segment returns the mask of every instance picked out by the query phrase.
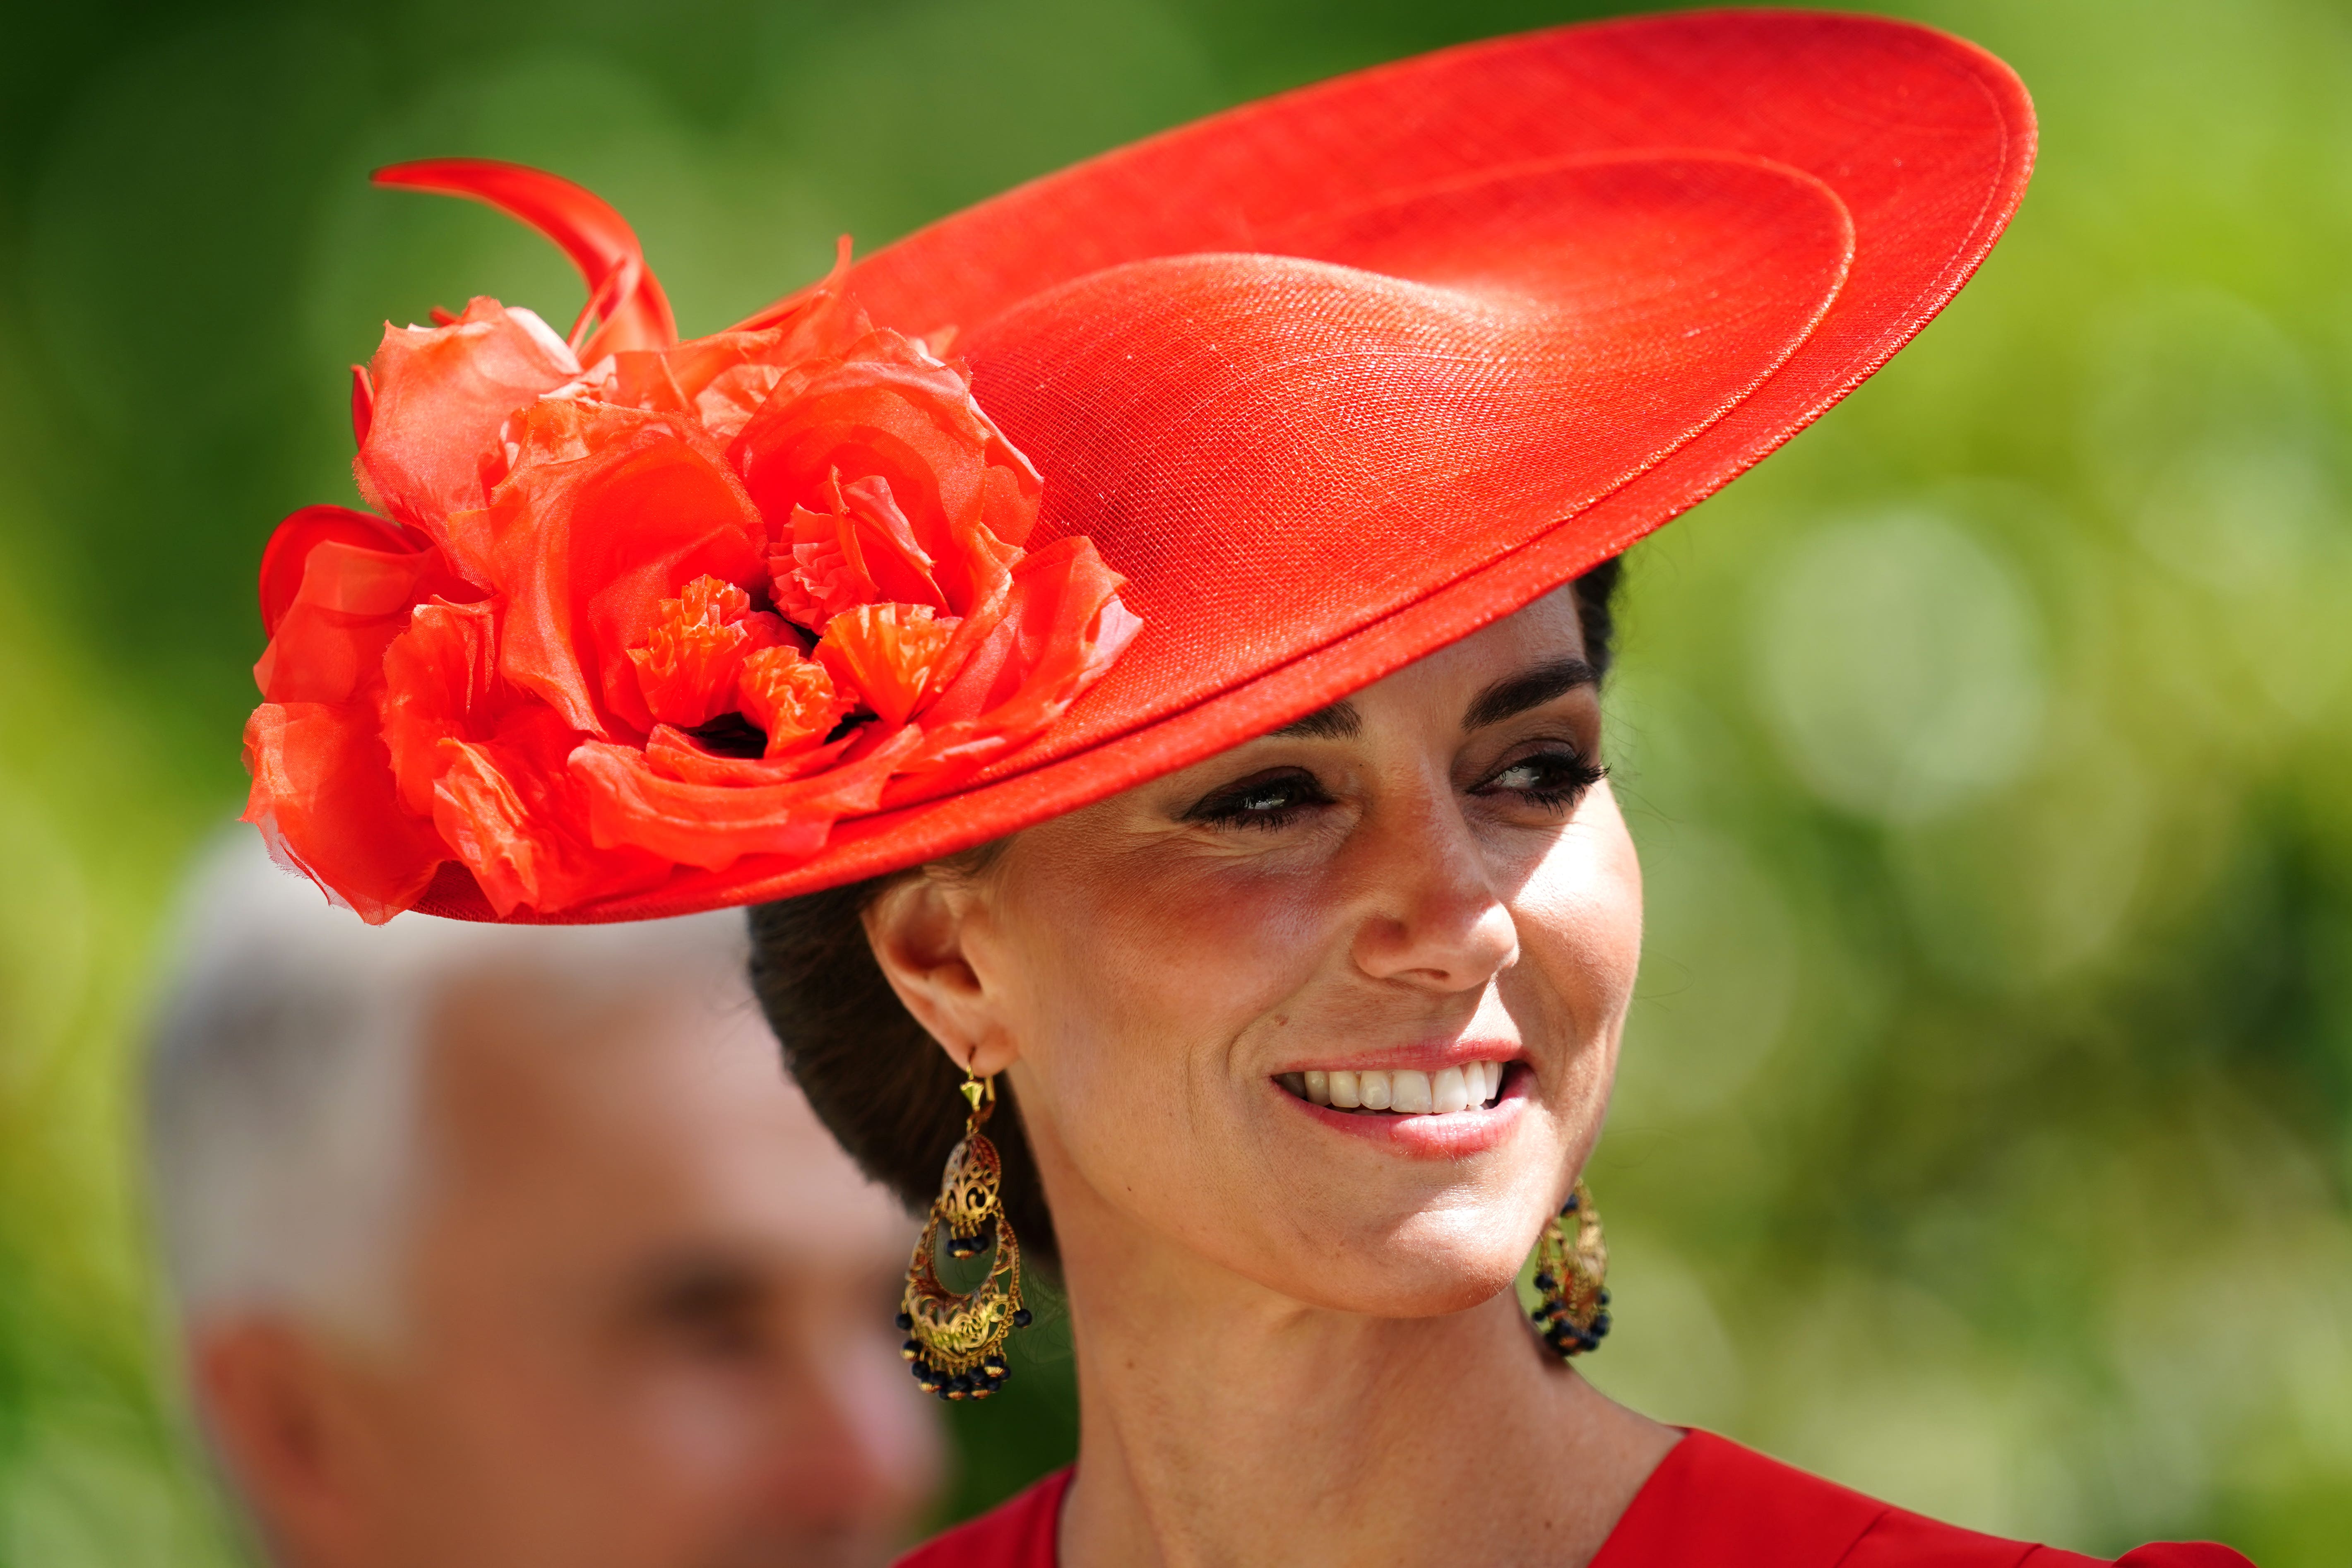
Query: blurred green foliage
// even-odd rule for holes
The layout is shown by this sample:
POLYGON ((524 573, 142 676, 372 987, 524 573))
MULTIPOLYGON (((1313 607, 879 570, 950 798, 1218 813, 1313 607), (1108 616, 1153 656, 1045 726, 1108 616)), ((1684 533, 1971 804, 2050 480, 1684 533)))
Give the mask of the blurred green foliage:
MULTIPOLYGON (((2340 8, 2293 0, 1957 0, 1906 8, 2002 53, 2033 88, 2045 124, 2042 171, 2015 227, 1975 286, 1890 369, 1748 479, 1636 552, 1613 714, 1619 784, 1649 870, 1653 932, 1618 1104, 1592 1177, 1614 1244, 1619 1331, 1591 1368, 1601 1384, 1664 1418, 1708 1425, 1927 1512, 2103 1553, 2153 1535, 2221 1535, 2274 1568, 2352 1558, 2352 25, 2340 8)), ((236 1557, 178 1417, 143 1257, 127 1088, 158 916, 189 847, 236 805, 257 552, 274 520, 300 502, 351 498, 342 377, 381 323, 486 292, 566 319, 581 295, 555 252, 487 211, 369 189, 374 163, 458 152, 541 163, 599 189, 636 224, 689 331, 711 329, 821 271, 843 229, 866 247, 1011 183, 1231 101, 1445 42, 1615 9, 1528 0, 723 0, 658 9, 605 0, 426 0, 359 6, 96 0, 13 14, 0 85, 0 1564, 198 1563, 236 1557)), ((1046 1327, 1013 1399, 963 1412, 965 1510, 1060 1460, 1076 1430, 1066 1348, 1046 1327)))

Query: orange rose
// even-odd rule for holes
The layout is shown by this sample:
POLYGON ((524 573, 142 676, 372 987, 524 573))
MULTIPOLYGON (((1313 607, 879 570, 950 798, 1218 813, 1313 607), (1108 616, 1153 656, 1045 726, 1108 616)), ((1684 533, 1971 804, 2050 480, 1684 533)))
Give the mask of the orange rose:
POLYGON ((1043 489, 1036 473, 976 406, 963 372, 867 320, 826 281, 737 329, 681 343, 625 223, 588 194, 533 170, 458 161, 384 171, 382 181, 478 196, 538 225, 583 264, 592 304, 568 342, 531 314, 483 298, 432 328, 393 329, 353 387, 360 490, 389 517, 308 507, 282 523, 263 559, 262 595, 270 644, 256 671, 265 700, 247 726, 248 810, 279 855, 373 921, 410 907, 449 861, 464 867, 499 913, 548 912, 658 886, 678 865, 717 869, 749 853, 804 859, 823 847, 835 822, 965 773, 1034 738, 1109 666, 1139 625, 1115 596, 1119 582, 1081 537, 1025 554, 1043 489))

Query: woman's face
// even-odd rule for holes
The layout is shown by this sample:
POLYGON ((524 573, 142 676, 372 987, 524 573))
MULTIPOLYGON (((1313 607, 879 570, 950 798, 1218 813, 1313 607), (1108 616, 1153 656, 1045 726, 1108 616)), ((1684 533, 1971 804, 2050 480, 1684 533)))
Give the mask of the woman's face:
POLYGON ((1313 716, 1195 766, 1019 834, 987 875, 933 906, 969 973, 943 1037, 988 1071, 1009 1064, 1067 1255, 1158 1237, 1299 1300, 1360 1311, 1416 1316, 1469 1306, 1507 1285, 1598 1136, 1636 964, 1641 919, 1637 859, 1601 769, 1601 712, 1570 593, 1563 590, 1313 716))

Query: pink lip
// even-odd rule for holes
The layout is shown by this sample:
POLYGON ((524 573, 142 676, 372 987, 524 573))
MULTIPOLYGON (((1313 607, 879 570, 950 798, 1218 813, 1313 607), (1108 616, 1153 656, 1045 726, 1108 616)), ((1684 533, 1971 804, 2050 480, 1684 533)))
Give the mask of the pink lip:
POLYGON ((1284 1072, 1312 1070, 1375 1071, 1418 1070, 1432 1073, 1474 1062, 1495 1061, 1507 1063, 1524 1060, 1524 1051, 1519 1045, 1497 1039, 1435 1042, 1385 1048, 1338 1057, 1320 1057, 1279 1068, 1271 1076, 1278 1079, 1284 1072))
MULTIPOLYGON (((1356 1112, 1322 1107, 1291 1094, 1277 1082, 1270 1082, 1270 1089, 1290 1105, 1334 1131, 1370 1141, 1402 1157, 1421 1159, 1460 1159, 1498 1147, 1524 1112, 1528 1097, 1529 1072, 1507 1072, 1500 1095, 1493 1105, 1443 1114, 1402 1115, 1356 1112)), ((1459 1059, 1491 1060, 1496 1058, 1473 1056, 1459 1059)))

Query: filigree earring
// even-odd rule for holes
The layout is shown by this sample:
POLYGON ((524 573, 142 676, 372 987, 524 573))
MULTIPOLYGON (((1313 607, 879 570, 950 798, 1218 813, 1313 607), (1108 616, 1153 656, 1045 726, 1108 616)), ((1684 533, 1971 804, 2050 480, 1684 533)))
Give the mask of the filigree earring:
POLYGON ((1010 1377, 1003 1348, 1011 1330, 1028 1326, 1032 1316, 1022 1304, 1018 1241, 1002 1206, 1002 1168, 996 1150, 981 1130, 994 1110, 993 1078, 977 1079, 968 1068, 961 1089, 971 1106, 966 1133, 949 1156, 940 1191, 912 1257, 897 1325, 909 1335, 901 1351, 922 1389, 949 1400, 986 1398, 1010 1377), (935 1256, 944 1229, 950 1256, 971 1258, 988 1249, 992 1230, 995 1255, 982 1283, 968 1295, 949 1291, 938 1278, 935 1256))
POLYGON ((1605 1287, 1607 1255, 1601 1218, 1580 1177, 1559 1214, 1548 1222, 1536 1246, 1534 1285, 1540 1299, 1531 1316, 1546 1344, 1564 1360, 1594 1350, 1610 1330, 1609 1293, 1605 1287))

